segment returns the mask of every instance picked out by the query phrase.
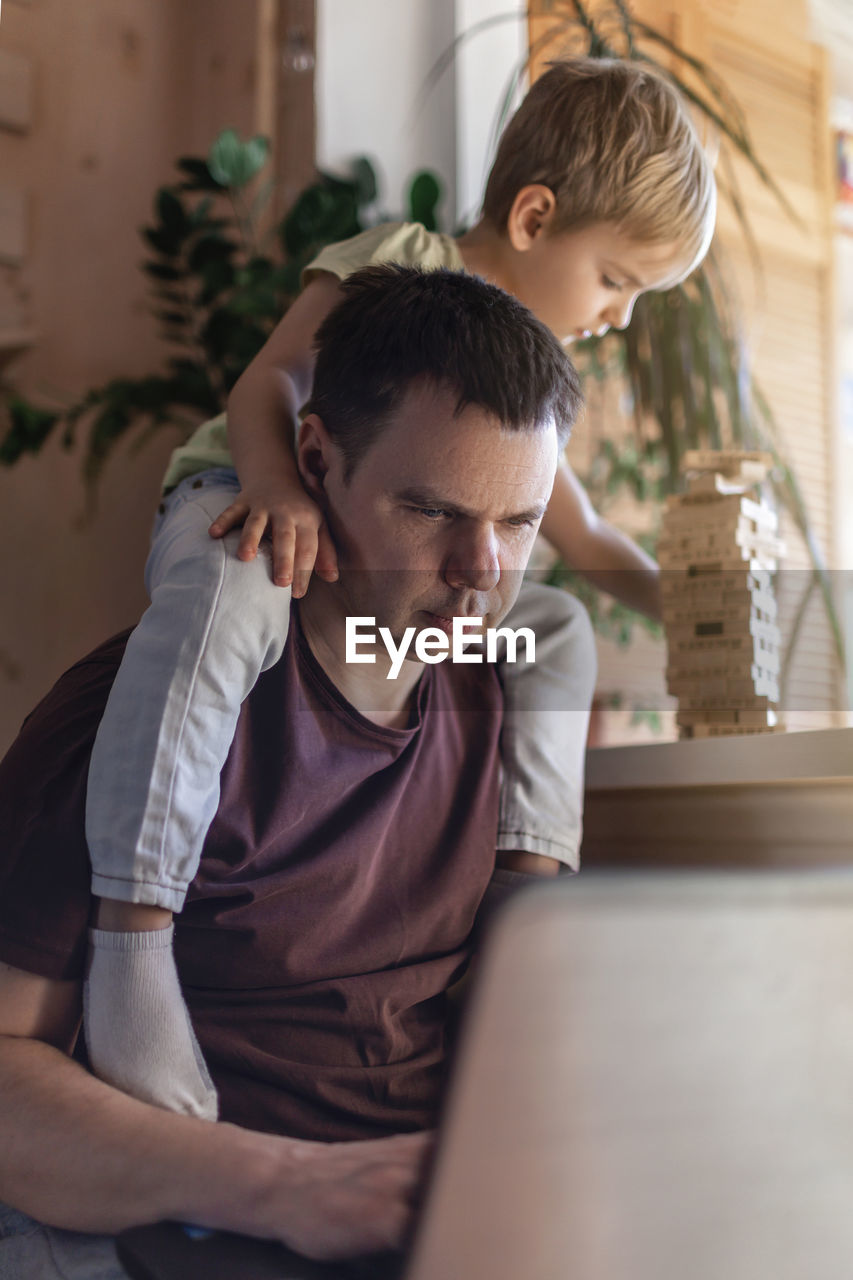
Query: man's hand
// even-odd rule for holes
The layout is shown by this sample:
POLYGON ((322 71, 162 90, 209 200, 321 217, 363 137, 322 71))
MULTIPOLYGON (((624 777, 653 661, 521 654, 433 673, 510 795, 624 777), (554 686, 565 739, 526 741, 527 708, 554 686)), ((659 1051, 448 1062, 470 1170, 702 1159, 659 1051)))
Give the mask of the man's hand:
MULTIPOLYGON (((285 1158, 286 1165, 279 1193, 281 1221, 277 1234, 289 1247, 314 1259, 331 1260, 400 1248, 406 1243, 422 1187, 425 1168, 435 1142, 432 1134, 421 1133, 347 1143, 293 1143, 285 1158)), ((277 1212, 274 1201, 264 1207, 265 1214, 277 1212)))
POLYGON ((326 581, 335 581, 338 575, 335 549, 319 508, 301 487, 290 484, 272 486, 263 492, 242 490, 235 500, 217 518, 209 528, 210 535, 216 539, 242 524, 243 530, 236 555, 243 561, 255 559, 262 538, 268 533, 272 543, 273 579, 278 586, 292 586, 295 599, 305 595, 313 571, 326 581))

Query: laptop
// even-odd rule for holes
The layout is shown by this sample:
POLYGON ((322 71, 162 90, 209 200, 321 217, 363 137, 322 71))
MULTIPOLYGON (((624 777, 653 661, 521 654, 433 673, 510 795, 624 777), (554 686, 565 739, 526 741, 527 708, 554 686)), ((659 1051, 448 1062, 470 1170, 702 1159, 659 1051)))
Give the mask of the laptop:
POLYGON ((850 1271, 853 1256, 853 871, 602 874, 543 884, 518 895, 499 919, 482 957, 440 1135, 438 1154, 412 1249, 406 1259, 318 1265, 285 1253, 280 1246, 218 1234, 196 1243, 197 1270, 188 1254, 175 1270, 145 1270, 139 1244, 161 1229, 181 1233, 175 1224, 136 1229, 119 1237, 119 1257, 137 1280, 300 1280, 399 1275, 404 1280, 685 1280, 834 1280, 850 1271), (254 1255, 225 1259, 230 1246, 254 1255))

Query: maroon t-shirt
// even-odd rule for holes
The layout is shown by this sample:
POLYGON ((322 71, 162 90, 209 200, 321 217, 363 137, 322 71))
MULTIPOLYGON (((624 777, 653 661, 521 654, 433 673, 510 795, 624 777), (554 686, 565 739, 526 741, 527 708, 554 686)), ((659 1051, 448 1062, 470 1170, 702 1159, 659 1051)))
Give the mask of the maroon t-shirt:
MULTIPOLYGON (((222 778, 221 802, 183 912, 176 918, 175 953, 193 1023, 220 1096, 222 1118, 263 1130, 332 1141, 429 1127, 435 1118, 445 1059, 445 992, 467 960, 470 930, 493 868, 497 821, 501 690, 492 667, 445 664, 424 668, 410 729, 383 729, 359 715, 330 682, 303 640, 296 610, 282 661, 263 675, 243 706, 222 778)), ((127 635, 109 641, 66 673, 30 717, 0 768, 0 960, 51 978, 81 977, 85 960, 90 870, 84 832, 85 789, 91 746, 127 635)))

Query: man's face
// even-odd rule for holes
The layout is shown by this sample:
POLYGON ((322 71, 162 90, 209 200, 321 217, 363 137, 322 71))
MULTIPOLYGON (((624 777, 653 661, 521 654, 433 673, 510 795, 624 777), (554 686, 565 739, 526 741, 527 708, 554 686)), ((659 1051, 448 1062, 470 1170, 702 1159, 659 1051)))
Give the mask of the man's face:
POLYGON ((345 483, 341 456, 333 445, 328 452, 324 486, 328 521, 338 549, 340 580, 328 593, 339 616, 376 617, 376 625, 388 627, 398 644, 406 628, 438 627, 450 633, 454 616, 482 617, 487 628, 497 625, 513 604, 553 482, 559 453, 554 423, 537 431, 506 431, 480 407, 468 406, 455 417, 455 397, 447 391, 415 386, 407 393, 399 409, 345 483))

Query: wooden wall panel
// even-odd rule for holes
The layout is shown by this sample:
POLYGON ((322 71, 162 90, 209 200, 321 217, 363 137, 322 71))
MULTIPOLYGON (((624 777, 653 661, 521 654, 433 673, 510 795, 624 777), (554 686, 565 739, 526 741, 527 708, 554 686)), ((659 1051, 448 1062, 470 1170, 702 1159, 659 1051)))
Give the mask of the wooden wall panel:
MULTIPOLYGON (((174 178, 173 161, 180 154, 203 150, 226 125, 250 134, 255 124, 255 0, 84 0, 39 0, 27 6, 2 4, 0 49, 30 59, 34 70, 33 124, 27 133, 0 129, 0 173, 3 183, 27 193, 25 258, 21 267, 0 264, 0 364, 4 375, 41 403, 63 404, 110 377, 145 373, 159 368, 164 354, 150 315, 138 229, 149 217, 155 187, 174 178)), ((165 431, 136 455, 125 449, 110 463, 95 517, 80 525, 84 502, 79 459, 51 443, 40 456, 0 471, 0 596, 6 607, 0 611, 0 753, 8 746, 25 715, 63 669, 106 636, 135 621, 145 605, 142 573, 161 474, 176 436, 165 431)))
POLYGON ((11 265, 18 265, 23 262, 26 252, 26 233, 27 225, 25 192, 19 187, 0 180, 0 263, 11 265))
POLYGON ((0 48, 0 127, 17 131, 26 131, 30 126, 32 117, 33 95, 33 66, 30 59, 18 53, 0 48))

